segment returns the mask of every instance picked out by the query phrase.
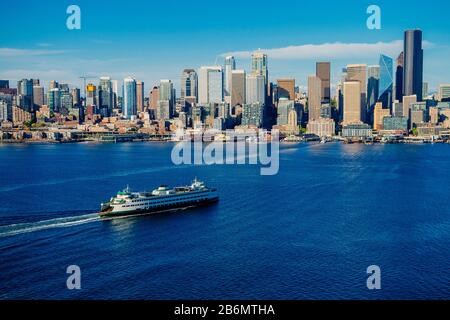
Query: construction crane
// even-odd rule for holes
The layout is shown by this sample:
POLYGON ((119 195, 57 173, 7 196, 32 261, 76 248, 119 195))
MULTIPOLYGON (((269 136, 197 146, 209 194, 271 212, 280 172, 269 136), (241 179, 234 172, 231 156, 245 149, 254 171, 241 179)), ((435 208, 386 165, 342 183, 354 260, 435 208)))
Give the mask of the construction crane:
POLYGON ((94 79, 98 77, 90 76, 80 76, 79 78, 84 80, 84 100, 85 98, 84 102, 86 103, 86 99, 87 95, 86 90, 87 83, 86 82, 87 79, 94 79))

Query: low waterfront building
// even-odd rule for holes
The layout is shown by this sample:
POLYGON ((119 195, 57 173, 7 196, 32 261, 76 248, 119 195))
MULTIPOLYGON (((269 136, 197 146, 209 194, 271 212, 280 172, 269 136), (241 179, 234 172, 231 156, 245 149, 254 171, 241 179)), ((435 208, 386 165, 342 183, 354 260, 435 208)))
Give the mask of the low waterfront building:
POLYGON ((434 136, 438 136, 445 130, 442 126, 438 126, 428 123, 426 124, 421 124, 417 126, 417 130, 418 136, 423 137, 434 136))
POLYGON ((355 138, 360 139, 371 138, 373 134, 372 132, 372 128, 368 125, 364 123, 359 123, 361 124, 350 124, 343 127, 342 132, 342 136, 346 138, 355 138))
POLYGON ((319 118, 321 119, 310 121, 309 121, 307 125, 307 129, 308 133, 318 135, 316 136, 323 137, 331 137, 335 135, 335 122, 333 119, 319 118))

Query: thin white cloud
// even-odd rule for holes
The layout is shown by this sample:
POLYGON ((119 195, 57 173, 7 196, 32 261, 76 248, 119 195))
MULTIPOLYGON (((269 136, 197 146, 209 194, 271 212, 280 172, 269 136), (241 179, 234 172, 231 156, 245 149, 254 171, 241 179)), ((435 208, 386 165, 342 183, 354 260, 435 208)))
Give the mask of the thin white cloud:
POLYGON ((22 57, 35 56, 56 55, 67 53, 67 51, 63 50, 49 50, 33 49, 29 49, 7 48, 0 48, 0 57, 22 57))
MULTIPOLYGON (((335 59, 358 58, 365 58, 372 57, 381 53, 396 57, 403 49, 403 40, 396 40, 391 42, 363 43, 343 43, 339 42, 333 43, 299 45, 268 49, 261 49, 255 50, 263 52, 269 55, 270 59, 290 60, 303 59, 335 59)), ((222 54, 223 57, 230 55, 232 55, 238 58, 250 58, 253 51, 237 51, 222 54)), ((423 45, 426 49, 434 45, 430 42, 424 41, 423 45)))

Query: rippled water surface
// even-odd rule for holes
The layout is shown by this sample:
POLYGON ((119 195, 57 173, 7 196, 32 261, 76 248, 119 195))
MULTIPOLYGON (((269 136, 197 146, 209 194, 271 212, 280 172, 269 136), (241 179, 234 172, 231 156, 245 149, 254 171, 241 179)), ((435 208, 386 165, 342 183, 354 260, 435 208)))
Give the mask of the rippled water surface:
POLYGON ((136 143, 128 144, 12 145, 0 146, 0 298, 61 299, 303 299, 450 299, 450 147, 446 145, 344 145, 338 144, 312 145, 284 145, 280 151, 280 173, 274 176, 260 176, 260 167, 247 165, 223 166, 173 166, 170 159, 172 144, 136 143), (195 175, 220 190, 221 201, 215 206, 171 214, 108 220, 99 220, 95 214, 100 204, 128 184, 135 190, 151 189, 163 183, 172 185, 187 184, 195 175), (369 291, 366 287, 366 267, 376 264, 382 268, 382 291, 369 291), (66 290, 66 267, 77 264, 82 270, 82 291, 66 290))

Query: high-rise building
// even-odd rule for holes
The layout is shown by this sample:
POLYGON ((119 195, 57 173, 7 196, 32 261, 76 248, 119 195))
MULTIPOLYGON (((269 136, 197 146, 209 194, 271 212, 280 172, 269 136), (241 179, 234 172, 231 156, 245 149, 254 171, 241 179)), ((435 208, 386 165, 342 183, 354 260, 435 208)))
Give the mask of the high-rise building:
POLYGON ((312 121, 320 119, 321 112, 322 92, 322 86, 321 79, 316 76, 312 75, 308 77, 308 117, 309 117, 308 121, 312 121))
POLYGON ((246 78, 246 104, 253 104, 258 103, 263 106, 265 102, 265 83, 264 76, 256 74, 249 74, 246 78))
POLYGON ((86 86, 86 107, 90 107, 97 106, 97 87, 91 83, 86 86))
POLYGON ((394 77, 393 72, 393 59, 385 55, 380 55, 380 59, 379 63, 380 67, 380 77, 379 92, 379 96, 378 101, 382 103, 384 109, 392 109, 394 77))
POLYGON ((379 93, 380 75, 380 65, 375 65, 373 66, 368 66, 368 86, 367 90, 368 112, 368 122, 373 123, 373 114, 376 104, 378 100, 379 93))
POLYGON ((113 94, 111 78, 109 77, 101 77, 100 80, 98 88, 98 103, 99 113, 104 116, 107 117, 111 115, 112 115, 113 105, 113 94))
POLYGON ((416 95, 418 101, 422 101, 423 81, 423 60, 422 37, 422 30, 406 30, 404 36, 404 58, 403 95, 409 96, 416 95))
POLYGON ((404 62, 404 54, 405 53, 401 52, 396 61, 396 67, 395 92, 394 90, 395 95, 394 100, 402 101, 403 99, 403 82, 404 62))
POLYGON ((403 117, 409 119, 411 105, 417 102, 417 97, 416 95, 412 95, 408 96, 409 95, 404 95, 403 98, 402 107, 403 105, 403 117))
POLYGON ((157 109, 159 98, 159 88, 158 86, 154 86, 150 93, 150 109, 155 110, 157 109))
POLYGON ((428 97, 429 86, 428 82, 424 82, 423 84, 422 97, 424 99, 426 99, 427 95, 428 97))
POLYGON ((264 76, 265 84, 266 88, 268 84, 268 55, 261 52, 254 52, 252 55, 252 73, 255 74, 264 76))
POLYGON ((186 98, 190 98, 188 100, 192 101, 192 100, 196 101, 197 99, 197 89, 198 83, 197 74, 195 70, 191 69, 186 69, 182 71, 181 80, 181 89, 180 93, 181 105, 186 108, 186 98))
POLYGON ((392 114, 390 114, 390 109, 383 108, 382 102, 377 102, 374 111, 374 123, 373 128, 376 130, 382 130, 383 128, 383 121, 384 117, 388 117, 392 114))
POLYGON ((47 104, 51 112, 60 112, 60 99, 61 93, 59 88, 52 88, 54 89, 50 89, 47 93, 47 104))
POLYGON ((136 91, 137 107, 137 111, 139 112, 143 112, 144 110, 144 101, 145 97, 144 90, 144 82, 140 81, 137 81, 136 84, 136 91))
POLYGON ((73 102, 74 106, 79 107, 81 106, 81 96, 80 89, 78 88, 73 88, 72 91, 73 102))
POLYGON ((285 98, 289 100, 295 100, 295 79, 278 79, 277 82, 277 86, 278 90, 277 95, 278 95, 278 99, 283 98, 285 98))
POLYGON ((39 85, 35 85, 34 87, 33 85, 33 99, 34 109, 38 109, 41 106, 45 104, 44 97, 44 87, 39 85))
POLYGON ((321 81, 321 98, 322 102, 327 103, 329 103, 331 99, 330 77, 330 62, 317 62, 316 65, 316 75, 321 81))
POLYGON ((124 79, 123 90, 123 114, 128 120, 132 117, 137 115, 137 110, 136 87, 136 80, 130 77, 128 77, 124 79))
POLYGON ((59 88, 59 85, 57 81, 53 80, 51 80, 49 86, 49 90, 57 88, 59 88))
POLYGON ((233 107, 237 105, 241 105, 242 107, 245 103, 246 93, 245 91, 246 87, 246 74, 244 70, 233 70, 231 73, 231 84, 230 88, 231 100, 231 106, 233 107))
POLYGON ((111 80, 113 96, 113 109, 114 109, 118 108, 119 102, 119 85, 118 80, 111 80))
POLYGON ((439 97, 440 101, 450 101, 450 84, 441 84, 439 87, 439 97))
POLYGON ((167 120, 172 118, 173 110, 169 100, 160 100, 159 99, 158 104, 156 111, 156 119, 159 120, 167 120))
POLYGON ((211 67, 202 67, 199 69, 198 82, 198 100, 200 104, 217 103, 221 103, 223 100, 223 74, 221 66, 213 66, 211 67))
POLYGON ((9 89, 9 80, 0 80, 0 89, 9 89))
POLYGON ((259 128, 262 127, 263 121, 263 107, 264 106, 259 103, 256 103, 252 104, 246 104, 243 106, 242 115, 242 125, 249 126, 254 126, 259 128))
MULTIPOLYGON (((360 120, 364 122, 366 119, 366 115, 367 111, 366 107, 367 103, 367 65, 363 64, 352 64, 347 66, 347 74, 346 81, 358 81, 360 84, 360 98, 361 102, 360 105, 361 109, 360 114, 360 120)), ((343 99, 346 100, 345 94, 343 99)))
POLYGON ((344 84, 344 117, 343 121, 344 125, 361 123, 362 116, 361 115, 361 83, 358 81, 345 81, 344 84))
POLYGON ((278 102, 277 113, 278 111, 277 121, 277 125, 281 126, 285 126, 289 124, 289 116, 291 113, 291 111, 296 112, 295 106, 295 102, 293 100, 289 100, 285 98, 281 98, 278 102))
POLYGON ((170 101, 172 104, 174 101, 173 92, 174 94, 173 88, 173 84, 171 80, 169 80, 165 79, 167 80, 162 80, 160 81, 159 92, 159 100, 163 100, 170 101))
POLYGON ((174 110, 174 105, 175 101, 173 83, 169 80, 161 80, 159 88, 159 97, 157 110, 159 110, 159 119, 169 119, 173 116, 174 110))
POLYGON ((17 87, 19 99, 18 100, 18 106, 24 110, 28 112, 34 111, 33 110, 33 80, 31 79, 23 79, 19 81, 18 82, 17 87))
POLYGON ((236 68, 235 58, 232 56, 228 56, 225 58, 224 73, 224 96, 231 96, 231 89, 232 73, 236 68))

